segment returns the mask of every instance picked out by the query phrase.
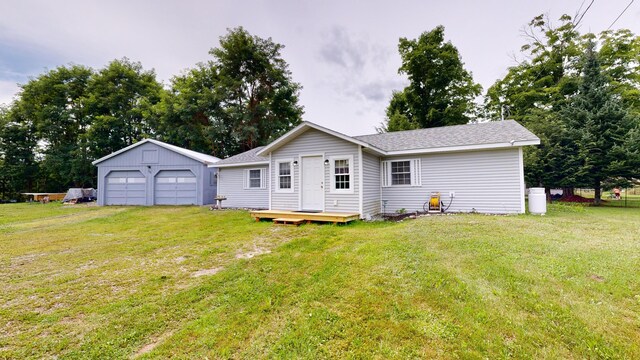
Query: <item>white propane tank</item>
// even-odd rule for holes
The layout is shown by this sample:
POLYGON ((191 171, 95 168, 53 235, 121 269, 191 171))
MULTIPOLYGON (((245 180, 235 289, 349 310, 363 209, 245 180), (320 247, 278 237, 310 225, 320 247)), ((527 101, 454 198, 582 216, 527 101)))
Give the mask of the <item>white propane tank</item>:
POLYGON ((530 214, 544 215, 546 212, 546 196, 544 188, 529 188, 528 204, 530 214))

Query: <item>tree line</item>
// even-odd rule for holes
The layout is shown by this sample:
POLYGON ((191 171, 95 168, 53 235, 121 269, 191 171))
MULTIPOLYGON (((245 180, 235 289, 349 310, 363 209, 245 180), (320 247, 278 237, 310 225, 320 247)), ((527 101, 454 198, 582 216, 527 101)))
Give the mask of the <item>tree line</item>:
POLYGON ((380 131, 395 131, 500 119, 504 117, 516 120, 541 138, 541 146, 526 147, 524 154, 526 184, 530 186, 542 186, 548 188, 563 188, 565 195, 572 195, 574 187, 595 188, 595 202, 600 203, 601 189, 627 185, 640 181, 640 38, 627 29, 580 34, 577 27, 579 21, 567 15, 561 16, 556 26, 546 15, 538 15, 523 30, 526 43, 521 47, 520 56, 513 56, 517 64, 509 68, 504 78, 497 80, 486 92, 482 103, 474 102, 482 90, 465 68, 459 53, 453 44, 444 40, 444 27, 438 27, 422 34, 416 40, 400 39, 399 48, 402 64, 398 72, 409 77, 409 84, 403 90, 393 93, 380 131))
MULTIPOLYGON (((299 123, 304 110, 298 103, 301 86, 295 82, 281 53, 283 45, 250 34, 241 27, 229 31, 210 52, 212 59, 172 78, 167 89, 158 82, 154 73, 127 59, 115 60, 99 71, 78 65, 60 66, 23 84, 16 99, 8 108, 0 109, 0 190, 5 198, 22 191, 59 191, 72 186, 95 186, 95 171, 92 161, 146 137, 150 137, 198 151, 225 157, 268 143, 299 123)), ((539 15, 523 29, 525 43, 514 58, 515 64, 482 95, 482 88, 465 67, 457 48, 445 38, 445 29, 441 25, 413 39, 401 38, 397 47, 402 61, 398 72, 408 78, 409 83, 404 89, 392 93, 380 131, 396 131, 495 120, 505 117, 520 122, 541 138, 541 146, 525 148, 525 175, 528 186, 562 187, 569 194, 574 187, 594 187, 598 196, 603 187, 622 186, 640 178, 640 38, 627 29, 580 34, 577 21, 568 15, 561 16, 556 26, 547 16, 539 15)))
POLYGON ((168 89, 162 86, 153 70, 145 70, 141 64, 125 58, 112 61, 99 71, 80 65, 60 66, 36 77, 22 85, 15 101, 9 107, 0 109, 0 192, 3 198, 16 198, 20 192, 47 191, 64 191, 70 187, 92 187, 96 185, 96 169, 90 162, 148 137, 153 138, 193 150, 225 157, 266 144, 300 122, 304 110, 298 103, 300 85, 293 81, 287 63, 280 57, 283 45, 251 35, 242 27, 230 30, 220 40, 219 46, 210 50, 212 59, 172 78, 168 89))

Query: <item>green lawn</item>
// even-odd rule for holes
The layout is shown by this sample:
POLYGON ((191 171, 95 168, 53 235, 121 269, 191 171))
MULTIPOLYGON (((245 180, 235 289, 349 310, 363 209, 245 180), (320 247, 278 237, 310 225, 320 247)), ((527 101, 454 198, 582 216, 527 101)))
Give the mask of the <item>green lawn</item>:
POLYGON ((274 226, 268 222, 255 223, 244 211, 213 212, 199 207, 102 208, 77 206, 12 204, 0 206, 0 358, 169 358, 640 358, 640 210, 552 205, 547 217, 466 215, 428 217, 397 223, 356 223, 344 226, 306 225, 299 227, 274 226))

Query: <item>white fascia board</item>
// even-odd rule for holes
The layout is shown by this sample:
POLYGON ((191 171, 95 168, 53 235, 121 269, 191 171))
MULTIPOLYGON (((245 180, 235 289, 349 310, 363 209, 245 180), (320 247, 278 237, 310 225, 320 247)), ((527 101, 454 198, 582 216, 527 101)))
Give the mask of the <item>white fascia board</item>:
POLYGON ((269 161, 262 161, 258 162, 248 162, 244 163, 224 164, 220 164, 220 165, 213 163, 215 164, 208 165, 209 168, 213 168, 213 167, 217 168, 236 167, 252 166, 257 165, 269 165, 269 161))
POLYGON ((471 145, 467 145, 443 147, 422 149, 417 149, 393 151, 388 151, 385 155, 389 156, 433 153, 448 152, 466 151, 479 150, 518 147, 541 144, 538 138, 537 140, 531 140, 515 141, 513 144, 509 143, 500 143, 471 145))
POLYGON ((106 160, 116 156, 129 150, 148 142, 151 142, 151 139, 145 139, 143 140, 128 146, 110 154, 103 157, 92 162, 93 165, 95 165, 106 160))

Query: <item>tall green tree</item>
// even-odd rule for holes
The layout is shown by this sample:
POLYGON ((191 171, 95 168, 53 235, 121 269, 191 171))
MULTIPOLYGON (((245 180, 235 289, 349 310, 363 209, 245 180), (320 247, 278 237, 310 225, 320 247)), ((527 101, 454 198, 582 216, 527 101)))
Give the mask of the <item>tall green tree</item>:
MULTIPOLYGON (((522 61, 509 69, 505 77, 497 81, 489 88, 485 97, 484 116, 490 119, 499 119, 503 110, 507 116, 520 122, 541 138, 541 146, 525 148, 525 176, 527 184, 535 186, 562 187, 569 196, 575 186, 593 186, 583 184, 574 170, 579 167, 577 149, 568 133, 571 129, 560 116, 562 109, 566 108, 579 91, 583 55, 590 40, 597 39, 594 34, 581 35, 576 29, 576 21, 567 15, 561 16, 557 25, 552 23, 547 16, 539 15, 533 19, 523 31, 528 41, 521 49, 522 61)), ((600 66, 610 88, 616 96, 621 98, 624 106, 632 112, 637 112, 638 94, 638 60, 640 56, 639 37, 626 30, 602 32, 598 37, 601 43, 597 56, 602 60, 600 66)))
POLYGON ((474 100, 481 92, 481 86, 473 81, 472 74, 466 70, 456 47, 450 42, 445 42, 443 26, 439 26, 432 30, 423 33, 415 40, 401 38, 398 47, 402 62, 398 72, 407 76, 410 84, 402 90, 393 94, 389 105, 386 111, 387 119, 381 130, 386 131, 393 131, 461 124, 467 123, 475 117, 476 107, 474 100))
POLYGON ((160 105, 161 119, 158 130, 158 134, 162 140, 174 144, 200 152, 216 154, 225 154, 224 147, 217 143, 217 137, 231 141, 231 128, 225 136, 221 136, 221 129, 215 128, 216 122, 221 122, 222 116, 221 102, 216 92, 219 77, 216 68, 207 64, 198 64, 195 68, 182 75, 173 78, 171 89, 164 97, 160 105))
POLYGON ((614 92, 620 96, 625 106, 636 116, 640 116, 640 36, 633 34, 629 29, 621 29, 616 31, 604 31, 598 36, 601 45, 598 53, 598 57, 604 74, 610 79, 610 83, 614 92))
POLYGON ((144 138, 155 136, 155 130, 158 125, 158 116, 156 107, 161 100, 164 90, 157 80, 154 70, 144 70, 141 63, 124 59, 114 60, 94 75, 89 81, 87 90, 88 94, 84 102, 91 126, 82 144, 86 144, 92 158, 98 158, 132 144, 144 138))
POLYGON ((578 93, 560 113, 560 115, 567 127, 567 134, 575 150, 568 155, 576 158, 572 163, 577 165, 571 170, 575 175, 575 185, 591 185, 595 190, 594 204, 600 203, 602 185, 604 181, 617 177, 626 178, 631 178, 638 175, 635 158, 629 158, 627 137, 637 124, 613 90, 607 78, 602 71, 595 48, 595 43, 590 41, 587 46, 581 76, 581 82, 578 93))
POLYGON ((574 21, 568 14, 559 18, 560 23, 556 27, 544 14, 534 17, 523 31, 527 39, 527 43, 521 47, 521 52, 525 59, 517 65, 509 68, 505 77, 499 80, 487 90, 484 107, 484 116, 495 121, 504 115, 521 123, 541 138, 541 144, 536 147, 527 147, 524 151, 526 183, 534 186, 563 187, 568 194, 574 190, 567 168, 558 163, 567 159, 564 155, 570 150, 566 148, 565 124, 559 119, 558 113, 566 104, 568 99, 575 94, 580 80, 574 74, 578 72, 579 60, 583 50, 580 34, 576 31, 574 21))
POLYGON ((91 159, 81 147, 90 124, 83 101, 87 93, 87 84, 93 73, 91 69, 77 65, 72 65, 68 67, 62 66, 44 73, 22 85, 20 95, 14 106, 13 111, 20 113, 21 117, 34 124, 40 147, 37 155, 42 158, 40 165, 40 176, 42 180, 42 190, 57 191, 72 186, 88 186, 93 184, 91 159))
POLYGON ((224 157, 254 148, 268 143, 300 123, 304 108, 298 104, 300 85, 294 82, 287 63, 281 56, 283 45, 249 34, 243 27, 228 30, 226 35, 221 37, 219 47, 210 50, 213 60, 199 65, 185 75, 174 78, 172 84, 172 94, 166 98, 164 106, 165 115, 162 126, 164 139, 179 144, 190 144, 200 151, 211 152, 217 156, 224 157))
POLYGON ((37 144, 35 125, 27 119, 20 117, 20 113, 13 110, 13 108, 0 111, 0 157, 2 160, 0 166, 0 184, 2 187, 3 197, 14 199, 18 199, 21 192, 30 192, 36 189, 38 173, 38 165, 36 161, 34 149, 36 148, 37 144))

